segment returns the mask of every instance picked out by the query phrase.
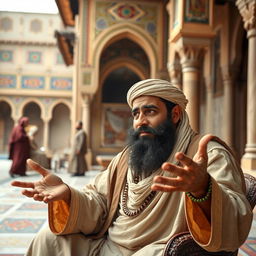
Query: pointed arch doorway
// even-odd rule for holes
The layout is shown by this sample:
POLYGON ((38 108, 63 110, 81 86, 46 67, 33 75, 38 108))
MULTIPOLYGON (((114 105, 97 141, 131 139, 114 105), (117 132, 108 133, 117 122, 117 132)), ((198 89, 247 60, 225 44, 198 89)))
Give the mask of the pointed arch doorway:
POLYGON ((126 100, 126 96, 129 89, 133 84, 150 76, 150 66, 148 57, 144 50, 135 42, 127 38, 119 38, 116 40, 111 40, 111 43, 107 44, 100 57, 100 65, 99 86, 93 102, 92 121, 92 152, 94 152, 94 160, 97 155, 114 155, 119 152, 127 144, 128 130, 132 124, 131 112, 126 100))

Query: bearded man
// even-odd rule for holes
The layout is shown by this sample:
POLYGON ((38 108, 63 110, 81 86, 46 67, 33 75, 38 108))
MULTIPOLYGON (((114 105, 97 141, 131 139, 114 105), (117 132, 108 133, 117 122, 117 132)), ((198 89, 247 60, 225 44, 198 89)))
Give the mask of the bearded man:
POLYGON ((101 256, 116 255, 155 256, 162 255, 167 242, 172 236, 180 232, 189 231, 197 243, 207 251, 235 251, 244 242, 248 235, 252 220, 252 211, 245 195, 245 186, 243 174, 238 164, 224 143, 219 139, 211 135, 207 135, 199 139, 195 132, 191 129, 186 111, 187 100, 183 92, 166 81, 157 79, 149 79, 138 82, 131 87, 127 95, 127 101, 132 110, 133 120, 133 129, 129 134, 129 145, 113 159, 106 171, 100 173, 91 184, 86 185, 85 189, 81 192, 67 185, 59 178, 30 160, 27 162, 44 177, 38 182, 24 182, 14 181, 12 185, 31 189, 24 190, 23 194, 48 204, 50 230, 41 231, 31 243, 27 255, 94 255, 101 256))

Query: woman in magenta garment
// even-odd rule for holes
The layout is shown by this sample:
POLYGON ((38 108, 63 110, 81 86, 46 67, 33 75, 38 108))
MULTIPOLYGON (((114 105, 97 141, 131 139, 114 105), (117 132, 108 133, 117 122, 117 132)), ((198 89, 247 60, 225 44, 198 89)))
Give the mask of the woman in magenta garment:
POLYGON ((11 169, 10 169, 9 173, 12 178, 16 175, 22 176, 26 176, 26 161, 30 156, 30 146, 29 139, 24 128, 28 125, 29 121, 28 117, 21 117, 17 126, 14 127, 11 133, 9 144, 9 157, 12 161, 11 169))

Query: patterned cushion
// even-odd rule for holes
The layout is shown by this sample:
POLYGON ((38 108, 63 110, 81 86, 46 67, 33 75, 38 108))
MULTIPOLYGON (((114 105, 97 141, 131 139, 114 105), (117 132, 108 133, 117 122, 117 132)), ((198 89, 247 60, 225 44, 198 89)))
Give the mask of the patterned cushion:
MULTIPOLYGON (((184 232, 176 235, 171 238, 168 242, 165 248, 164 255, 165 256, 219 256, 237 256, 238 252, 238 250, 234 252, 208 252, 199 246, 193 239, 189 232, 184 232)), ((246 196, 252 208, 253 209, 256 204, 256 178, 249 174, 245 173, 244 174, 246 186, 246 196)))
POLYGON ((238 251, 234 252, 223 252, 225 251, 217 252, 209 252, 205 250, 196 243, 193 239, 189 232, 185 232, 176 235, 168 242, 164 253, 164 256, 237 256, 238 251))
POLYGON ((246 186, 246 196, 253 210, 254 206, 255 208, 256 202, 256 178, 250 174, 244 173, 245 180, 246 186))

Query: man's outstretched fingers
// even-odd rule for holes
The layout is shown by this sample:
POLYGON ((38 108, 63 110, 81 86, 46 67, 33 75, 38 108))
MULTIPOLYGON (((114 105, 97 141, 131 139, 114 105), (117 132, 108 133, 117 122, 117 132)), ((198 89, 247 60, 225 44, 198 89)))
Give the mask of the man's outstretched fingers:
POLYGON ((177 152, 175 156, 177 160, 179 160, 183 165, 184 166, 190 167, 191 166, 194 164, 193 160, 191 158, 180 152, 177 152))
POLYGON ((207 160, 208 156, 207 158, 207 146, 208 142, 214 138, 214 136, 210 134, 208 134, 204 136, 200 139, 197 152, 196 155, 196 156, 199 161, 203 158, 203 160, 207 160))
POLYGON ((31 159, 28 159, 27 161, 27 165, 32 169, 36 171, 44 177, 49 174, 49 171, 44 168, 40 165, 31 159))
POLYGON ((26 196, 31 198, 32 197, 33 197, 36 192, 35 190, 30 190, 24 189, 22 192, 22 194, 26 196))
POLYGON ((12 184, 11 185, 13 186, 25 188, 34 188, 34 183, 32 182, 15 181, 14 181, 10 183, 12 184))

